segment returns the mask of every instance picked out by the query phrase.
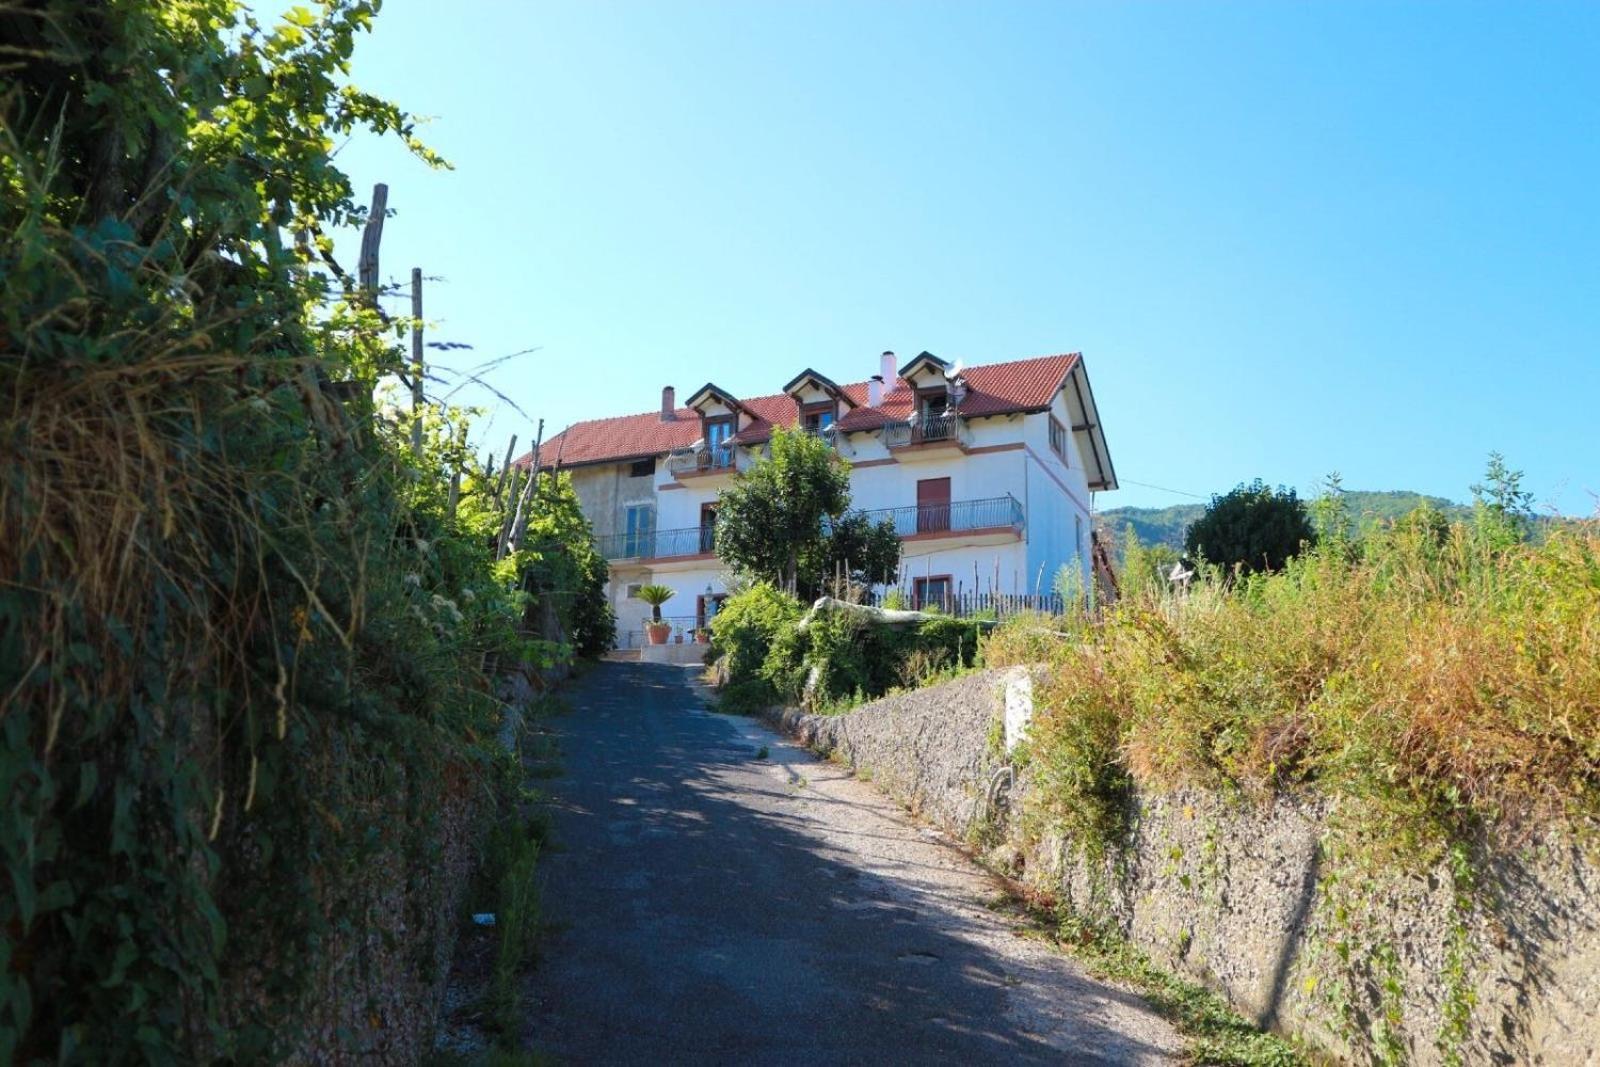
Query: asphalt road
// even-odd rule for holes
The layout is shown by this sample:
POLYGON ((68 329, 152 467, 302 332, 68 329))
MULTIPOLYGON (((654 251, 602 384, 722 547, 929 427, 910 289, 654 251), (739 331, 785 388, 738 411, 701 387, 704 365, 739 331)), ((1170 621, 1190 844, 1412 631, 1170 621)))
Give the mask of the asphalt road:
POLYGON ((683 668, 612 662, 587 675, 567 694, 575 710, 555 720, 566 776, 545 783, 557 801, 555 846, 541 861, 548 932, 530 982, 525 1044, 565 1064, 1096 1063, 1165 1062, 1182 1050, 1179 1038, 1139 997, 1089 978, 1068 958, 1015 930, 1012 921, 984 905, 998 895, 994 882, 930 830, 922 829, 874 788, 746 720, 708 712, 683 668))

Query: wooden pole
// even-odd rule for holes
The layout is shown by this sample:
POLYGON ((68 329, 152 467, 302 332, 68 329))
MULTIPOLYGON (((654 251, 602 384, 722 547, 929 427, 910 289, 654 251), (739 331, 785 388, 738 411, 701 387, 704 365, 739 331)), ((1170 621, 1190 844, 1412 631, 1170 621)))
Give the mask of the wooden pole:
POLYGON ((511 461, 517 440, 517 435, 513 434, 510 439, 498 479, 495 485, 493 493, 495 505, 499 507, 508 474, 511 470, 511 461))
POLYGON ((517 504, 516 514, 506 546, 506 552, 515 551, 520 544, 531 515, 531 507, 536 495, 539 479, 544 422, 541 418, 538 423, 536 441, 531 460, 530 477, 517 504))
POLYGON ((421 457, 423 441, 422 413, 425 401, 424 385, 422 269, 414 267, 411 273, 411 292, 412 314, 411 342, 412 354, 411 366, 412 406, 413 423, 411 430, 411 440, 414 456, 421 457))
POLYGON ((448 490, 447 513, 450 520, 454 520, 457 510, 463 473, 466 462, 466 427, 463 423, 458 429, 456 454, 451 458, 452 472, 448 490))
POLYGON ((379 282, 379 250, 386 213, 387 187, 383 182, 374 185, 371 207, 363 233, 358 269, 359 284, 372 306, 376 307, 379 282))
MULTIPOLYGON (((503 512, 501 527, 496 546, 495 557, 497 561, 504 557, 513 519, 513 510, 508 506, 503 512)), ((518 493, 521 473, 519 469, 512 468, 510 476, 509 487, 510 497, 514 499, 518 493)))

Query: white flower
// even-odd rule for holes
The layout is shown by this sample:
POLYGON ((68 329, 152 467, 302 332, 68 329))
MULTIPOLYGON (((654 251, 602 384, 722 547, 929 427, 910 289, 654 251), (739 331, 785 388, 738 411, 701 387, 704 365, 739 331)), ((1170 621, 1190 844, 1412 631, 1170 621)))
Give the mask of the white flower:
POLYGON ((413 573, 409 573, 404 576, 404 583, 413 587, 420 588, 421 580, 420 575, 413 573))

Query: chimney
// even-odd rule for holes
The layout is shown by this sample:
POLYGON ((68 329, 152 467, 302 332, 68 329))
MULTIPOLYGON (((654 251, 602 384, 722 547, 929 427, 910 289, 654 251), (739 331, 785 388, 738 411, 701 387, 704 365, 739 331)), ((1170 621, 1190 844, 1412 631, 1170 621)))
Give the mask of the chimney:
POLYGON ((676 407, 675 400, 675 388, 669 385, 662 388, 660 421, 666 422, 674 420, 676 407))
POLYGON ((893 351, 884 351, 880 358, 880 375, 887 391, 892 391, 898 378, 895 354, 893 351))
POLYGON ((881 375, 872 375, 867 384, 867 407, 872 408, 877 408, 881 406, 883 394, 883 379, 881 375))

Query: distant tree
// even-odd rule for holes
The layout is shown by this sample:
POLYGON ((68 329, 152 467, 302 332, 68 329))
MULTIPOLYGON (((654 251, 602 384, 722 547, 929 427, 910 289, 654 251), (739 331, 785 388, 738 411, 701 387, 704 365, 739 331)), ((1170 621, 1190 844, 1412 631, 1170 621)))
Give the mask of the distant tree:
POLYGON ((1526 540, 1531 531, 1533 522, 1532 494, 1520 488, 1524 472, 1511 470, 1500 452, 1490 452, 1486 468, 1484 482, 1471 487, 1474 499, 1474 524, 1493 546, 1502 547, 1526 540))
POLYGON ((772 436, 769 457, 754 464, 719 495, 715 540, 717 554, 744 578, 766 582, 806 597, 817 595, 831 575, 845 574, 857 582, 874 584, 892 581, 899 566, 900 544, 891 523, 872 524, 862 512, 850 510, 849 467, 824 441, 813 436, 777 429, 772 436))
POLYGON ((1312 502, 1309 511, 1319 542, 1342 541, 1350 536, 1353 524, 1346 493, 1342 484, 1342 475, 1337 471, 1332 471, 1323 481, 1322 490, 1312 502))
POLYGON ((1303 504, 1293 489, 1271 489, 1258 479, 1247 486, 1242 484, 1223 496, 1214 496, 1203 515, 1190 526, 1185 541, 1187 552, 1231 571, 1238 569, 1246 573, 1279 570, 1306 545, 1316 544, 1316 535, 1303 504))

